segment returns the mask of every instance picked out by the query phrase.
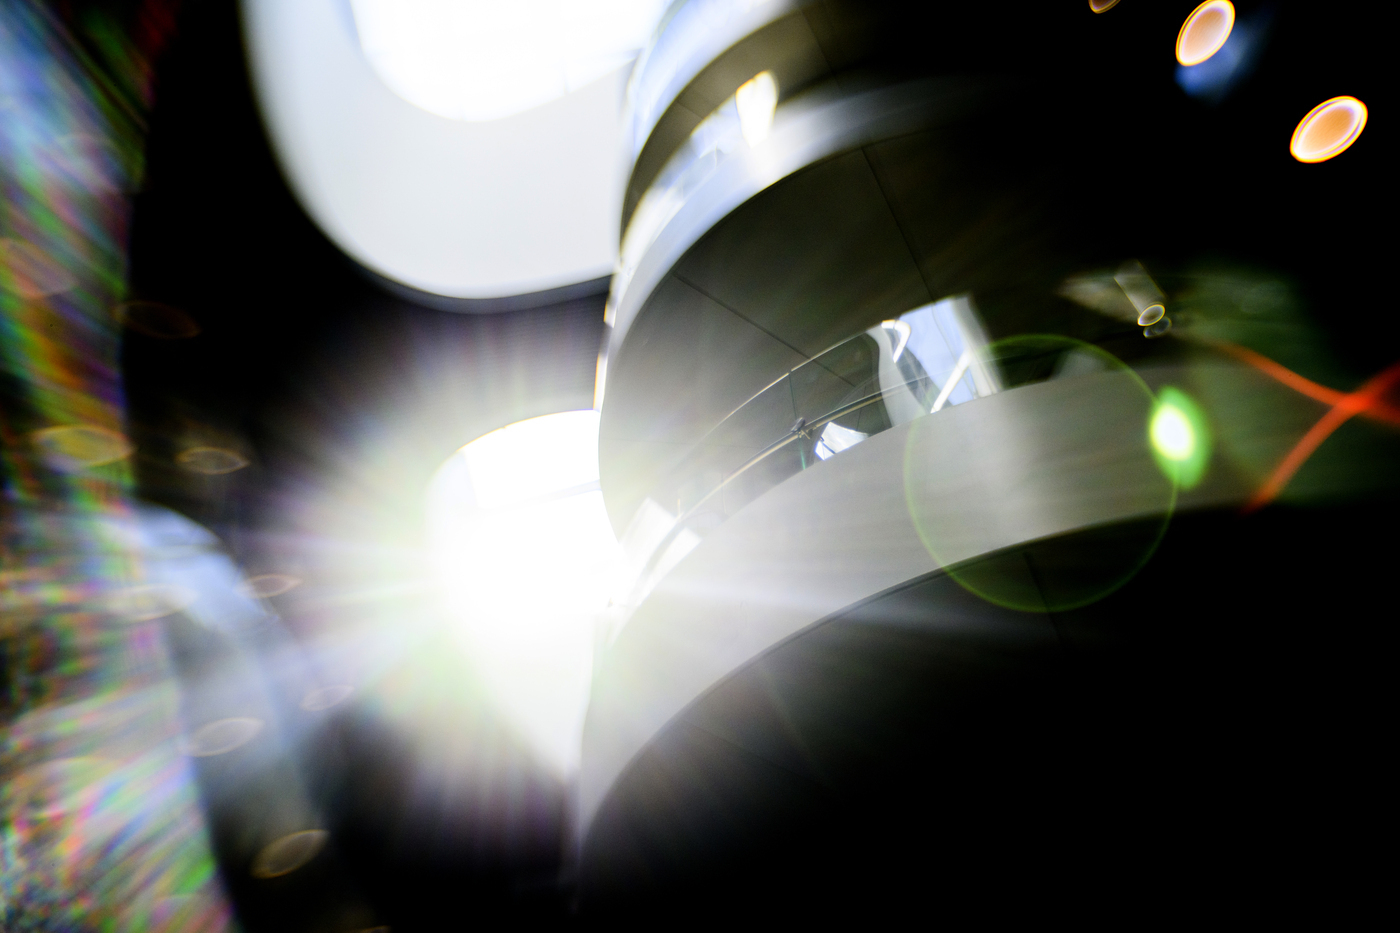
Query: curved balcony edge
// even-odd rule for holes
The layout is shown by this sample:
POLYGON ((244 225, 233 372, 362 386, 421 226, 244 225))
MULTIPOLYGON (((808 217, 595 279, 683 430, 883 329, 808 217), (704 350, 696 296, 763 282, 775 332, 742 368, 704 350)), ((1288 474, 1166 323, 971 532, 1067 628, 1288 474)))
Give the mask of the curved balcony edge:
MULTIPOLYGON (((682 0, 669 10, 658 30, 638 60, 628 85, 624 122, 630 161, 622 208, 620 236, 646 189, 695 125, 741 83, 754 75, 756 56, 743 48, 776 24, 790 20, 798 30, 808 29, 800 20, 803 8, 813 0, 770 0, 758 3, 735 3, 726 19, 699 29, 685 14, 688 7, 699 8, 704 3, 682 0), (719 73, 730 79, 717 81, 728 92, 702 91, 694 86, 715 84, 719 73), (734 80, 728 72, 743 75, 734 80), (698 100, 685 100, 688 93, 698 100)), ((767 57, 760 60, 765 69, 770 64, 767 57)))
MULTIPOLYGON (((997 394, 893 428, 772 488, 716 529, 660 580, 599 657, 584 735, 575 827, 580 846, 610 789, 650 740, 714 685, 767 650, 857 603, 948 567, 1073 532, 1191 510, 1237 505, 1254 493, 1251 483, 1216 458, 1201 484, 1166 503, 1147 439, 1141 390, 1126 391, 1135 376, 1119 371, 1041 383, 997 394), (905 481, 910 461, 925 465, 919 483, 905 481), (911 515, 911 505, 926 516, 922 536, 911 515), (933 557, 924 539, 940 541, 940 560, 933 557)), ((1242 390, 1267 401, 1273 418, 1257 428, 1255 442, 1283 455, 1307 430, 1314 407, 1256 370, 1214 363, 1242 390)), ((1177 365, 1139 372, 1150 386, 1190 383, 1193 373, 1177 365)))
POLYGON ((729 156, 707 180, 694 190, 651 240, 634 268, 614 277, 605 347, 607 360, 615 360, 632 324, 659 283, 688 250, 730 213, 775 183, 825 159, 880 140, 896 137, 961 117, 1005 84, 1001 81, 937 77, 830 99, 799 101, 778 109, 771 135, 761 146, 729 156))

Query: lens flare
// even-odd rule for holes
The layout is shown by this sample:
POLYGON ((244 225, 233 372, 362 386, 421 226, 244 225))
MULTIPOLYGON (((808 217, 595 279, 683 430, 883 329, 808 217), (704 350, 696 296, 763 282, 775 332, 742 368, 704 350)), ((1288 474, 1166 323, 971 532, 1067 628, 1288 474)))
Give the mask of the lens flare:
POLYGON ((32 243, 10 238, 0 238, 0 269, 7 273, 9 288, 24 299, 35 300, 70 291, 77 286, 77 279, 59 262, 51 255, 32 243))
POLYGON ((251 871, 254 877, 265 879, 286 875, 302 867, 313 859, 325 845, 329 834, 323 830, 305 830, 282 837, 264 847, 253 860, 251 871))
POLYGON ((179 465, 190 471, 207 475, 221 475, 237 471, 249 465, 248 459, 234 451, 222 448, 206 446, 197 446, 181 452, 175 459, 179 465))
POLYGON ((227 753, 245 745, 262 731, 263 725, 261 720, 250 717, 230 717, 205 724, 192 732, 185 741, 186 753, 193 757, 212 757, 227 753))
POLYGON ((591 672, 593 638, 609 596, 619 549, 597 486, 597 411, 563 412, 526 421, 485 436, 463 448, 442 466, 427 490, 428 538, 444 609, 453 624, 453 636, 512 726, 559 776, 576 769, 591 672))
POLYGON ((1176 42, 1176 57, 1181 65, 1190 66, 1200 64, 1213 56, 1227 42, 1236 20, 1234 5, 1226 0, 1208 0, 1195 8, 1183 23, 1176 42))
POLYGON ((1338 155, 1352 145, 1359 137, 1367 122, 1368 111, 1364 103, 1351 96, 1340 96, 1328 100, 1315 107, 1304 116, 1293 133, 1290 144, 1290 152, 1299 162, 1312 163, 1325 161, 1338 155))
POLYGON ((1157 323, 1165 316, 1165 306, 1159 303, 1154 303, 1143 310, 1138 317, 1137 322, 1140 326, 1148 327, 1157 323))
POLYGON ((118 432, 95 425, 66 425, 44 429, 34 433, 35 443, 47 453, 76 467, 98 466, 124 459, 132 453, 133 447, 125 436, 118 432))
POLYGON ((1198 405, 1181 390, 1168 386, 1160 392, 1149 423, 1149 438, 1154 457, 1163 473, 1183 488, 1190 489, 1199 484, 1206 471, 1210 456, 1210 433, 1204 416, 1198 405))
POLYGON ((1105 12, 1116 6, 1119 0, 1089 0, 1090 9, 1096 14, 1105 12))
POLYGON ((1162 405, 1152 419, 1151 438, 1156 450, 1168 459, 1179 462, 1188 459, 1194 451, 1195 447, 1194 433, 1185 414, 1172 405, 1162 405))
POLYGON ((300 578, 288 574, 268 573, 250 577, 246 580, 241 589, 245 594, 255 598, 268 598, 282 595, 299 586, 302 582, 300 578))
MULTIPOLYGON (((1085 378, 1098 381, 1098 390, 1084 396, 1075 418, 1122 424, 1126 438, 1120 457, 1088 456, 1075 458, 1076 468, 1065 474, 1064 495, 1073 497, 1075 489, 1107 490, 1132 487, 1146 492, 1148 505, 1141 518, 1104 530, 1090 557, 1067 561, 1052 542, 959 563, 947 558, 948 542, 960 533, 930 501, 916 492, 931 467, 917 452, 924 449, 917 439, 936 422, 933 417, 913 421, 906 446, 904 468, 907 500, 915 529, 932 558, 963 588, 995 605, 1026 612, 1066 611, 1095 603, 1130 581, 1151 559, 1168 526, 1176 505, 1176 485, 1159 473, 1136 439, 1152 418, 1154 397, 1146 383, 1126 364, 1097 346, 1059 335, 1026 335, 998 340, 986 347, 986 357, 997 369, 1003 389, 1017 389, 1045 379, 1085 378)), ((1011 433, 984 441, 986 454, 1030 461, 1036 457, 1011 433)))
POLYGON ((300 704, 303 709, 309 711, 321 711, 332 708, 348 699, 353 692, 353 688, 345 684, 336 684, 311 690, 305 695, 300 704))

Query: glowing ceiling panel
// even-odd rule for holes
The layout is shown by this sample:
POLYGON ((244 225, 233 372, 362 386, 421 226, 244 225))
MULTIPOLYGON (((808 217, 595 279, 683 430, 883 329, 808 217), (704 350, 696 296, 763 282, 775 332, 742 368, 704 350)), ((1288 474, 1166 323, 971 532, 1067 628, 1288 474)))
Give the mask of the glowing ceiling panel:
POLYGON ((563 96, 629 63, 646 43, 665 5, 664 0, 405 0, 350 0, 361 47, 378 77, 400 97, 432 113, 452 119, 487 121, 515 114, 563 96))
MULTIPOLYGON (((639 32, 607 32, 609 2, 550 5, 545 3, 453 4, 453 29, 439 30, 425 53, 410 54, 430 20, 381 34, 356 22, 398 21, 378 7, 414 12, 444 5, 418 0, 351 4, 345 0, 241 0, 255 90, 280 164, 300 202, 320 228, 352 258, 382 276, 423 291, 456 298, 496 298, 530 293, 607 276, 615 265, 622 180, 621 109, 630 62, 624 53, 639 32), (461 61, 449 68, 438 59, 455 48, 461 61), (578 41, 571 47, 559 37, 564 27, 578 41), (375 63, 362 49, 362 32, 366 48, 379 49, 375 63), (433 92, 433 75, 452 80, 433 92), (454 34, 471 33, 460 48, 454 34)), ((617 10, 643 5, 640 0, 615 0, 617 10)))

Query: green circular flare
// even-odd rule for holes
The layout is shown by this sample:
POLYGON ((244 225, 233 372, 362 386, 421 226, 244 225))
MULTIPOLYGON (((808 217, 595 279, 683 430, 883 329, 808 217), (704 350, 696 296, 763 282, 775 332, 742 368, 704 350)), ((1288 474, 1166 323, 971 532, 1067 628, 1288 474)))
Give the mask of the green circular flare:
MULTIPOLYGON (((1160 454, 1150 445, 1151 419, 1162 408, 1145 382, 1123 362, 1095 345, 1057 335, 1027 335, 994 342, 986 350, 987 362, 995 367, 1005 392, 1055 379, 1098 378, 1101 385, 1075 397, 1073 407, 1064 409, 1059 417, 1061 470, 1068 468, 1063 487, 1068 495, 1098 496, 1118 485, 1138 503, 1123 520, 1090 527, 1071 528, 994 553, 963 559, 948 552, 958 528, 943 515, 945 501, 915 494, 915 487, 935 465, 918 461, 915 438, 934 427, 940 412, 919 419, 911 425, 904 466, 906 499, 913 524, 930 554, 960 586, 996 605, 1027 612, 1062 612, 1098 602, 1130 581, 1150 559, 1165 533, 1176 504, 1179 471, 1161 473, 1153 463, 1160 454), (1100 448, 1104 421, 1130 425, 1118 458, 1104 458, 1100 448), (1082 446, 1073 439, 1083 433, 1082 446), (1116 373, 1126 378, 1103 378, 1116 373)), ((992 435, 975 431, 961 435, 963 442, 1006 443, 992 435)), ((1026 456, 1044 455, 1038 446, 1027 445, 1026 456)), ((1188 423, 1198 409, 1181 407, 1188 423)), ((1181 442, 1179 430, 1163 440, 1181 442)), ((1057 511, 1056 502, 1043 502, 1048 511, 1057 511)), ((1162 429, 1181 427, 1176 421, 1162 429)), ((1034 463, 1023 472, 1034 474, 1034 463)), ((978 457, 973 448, 965 454, 978 457)))
POLYGON ((1172 386, 1165 386, 1160 390, 1149 425, 1148 435, 1154 457, 1163 474, 1184 489, 1194 488, 1204 476, 1211 455, 1212 439, 1207 420, 1200 408, 1186 393, 1172 386))

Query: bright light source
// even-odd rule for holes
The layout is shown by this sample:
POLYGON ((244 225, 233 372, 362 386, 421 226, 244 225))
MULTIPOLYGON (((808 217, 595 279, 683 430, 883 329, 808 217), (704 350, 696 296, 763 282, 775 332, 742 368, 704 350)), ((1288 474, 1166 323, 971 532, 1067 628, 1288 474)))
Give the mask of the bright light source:
POLYGON ((482 508, 497 508, 517 504, 530 499, 598 482, 597 443, 597 413, 591 410, 557 414, 520 422, 489 434, 464 447, 460 452, 466 462, 477 504, 482 508))
POLYGON ((1368 112, 1364 103, 1351 96, 1340 96, 1328 100, 1309 111, 1294 131, 1290 145, 1290 152, 1298 160, 1307 163, 1321 162, 1336 156, 1354 143, 1366 125, 1368 112))
POLYGON ((519 113, 569 93, 629 63, 646 44, 666 4, 662 0, 350 0, 362 50, 378 77, 400 97, 427 111, 452 119, 488 121, 519 113))
POLYGON ((1228 39, 1235 23, 1235 10, 1230 0, 1208 0, 1193 10, 1181 27, 1176 44, 1176 56, 1181 65, 1190 66, 1202 63, 1218 52, 1228 39))
POLYGON ((510 426, 467 445, 442 466, 427 489, 429 542, 444 608, 452 620, 456 637, 482 681, 518 732, 562 778, 576 767, 591 673, 591 655, 598 618, 607 605, 620 553, 597 486, 597 412, 591 410, 550 415, 510 426))
POLYGON ((778 98, 777 82, 771 72, 764 71, 737 88, 735 99, 742 133, 746 142, 752 147, 758 146, 767 136, 771 128, 778 98))

